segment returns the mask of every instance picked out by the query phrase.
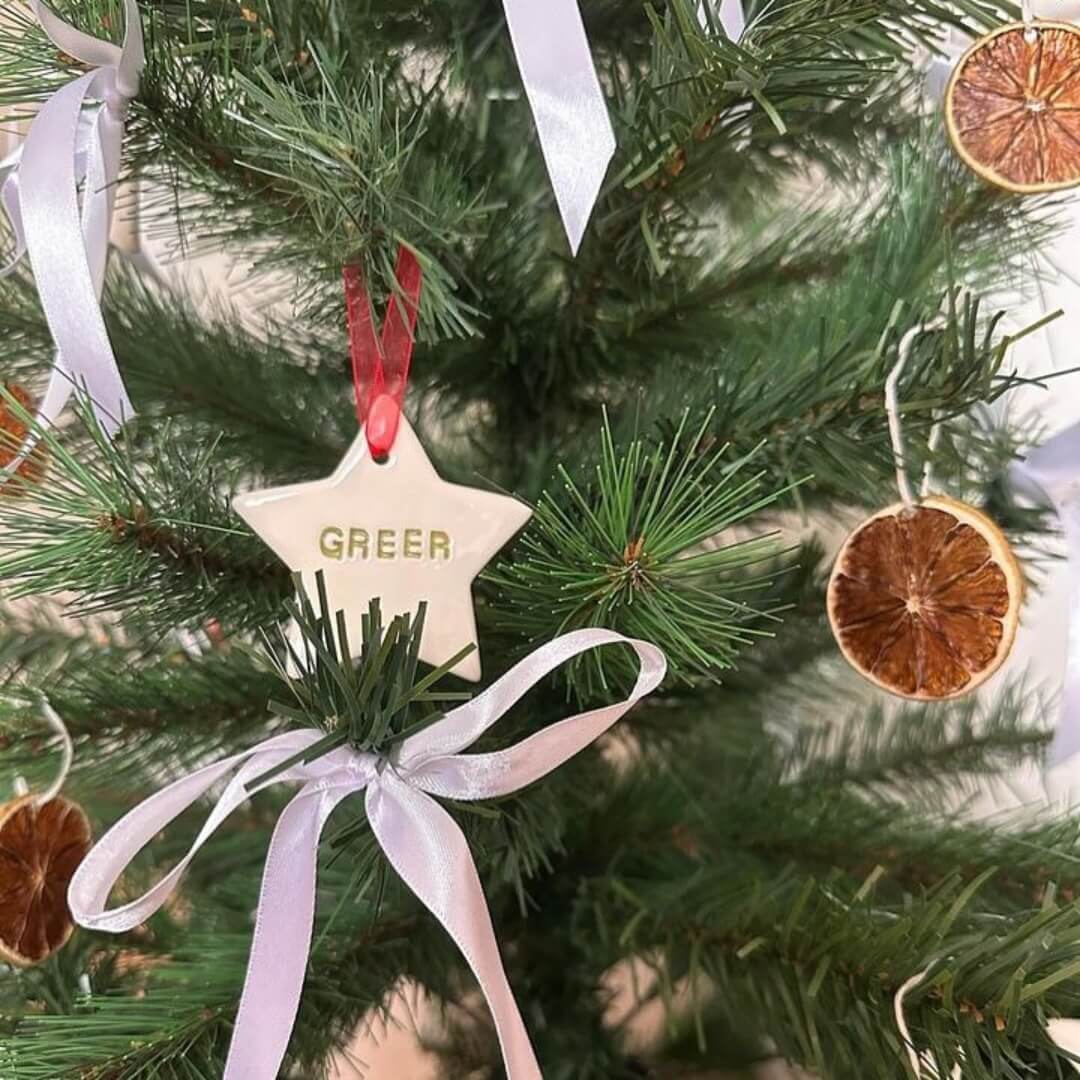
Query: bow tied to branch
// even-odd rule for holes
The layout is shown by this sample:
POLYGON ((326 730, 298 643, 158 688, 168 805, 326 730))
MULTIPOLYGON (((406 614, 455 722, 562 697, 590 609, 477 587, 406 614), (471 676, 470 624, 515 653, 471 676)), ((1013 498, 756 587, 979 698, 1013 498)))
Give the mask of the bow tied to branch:
POLYGON ((121 934, 138 926, 162 906, 201 847, 232 812, 262 788, 284 781, 303 785, 280 815, 267 854, 250 960, 224 1076, 226 1080, 274 1080, 284 1059, 299 1005, 313 931, 319 839, 328 817, 347 796, 364 793, 367 822, 391 866, 458 944, 490 1007, 510 1080, 535 1080, 542 1075, 504 970, 479 875, 464 834, 438 800, 473 801, 505 797, 546 776, 598 738, 663 680, 667 661, 655 645, 592 628, 567 634, 526 657, 481 695, 404 740, 389 757, 342 747, 307 761, 303 755, 324 737, 318 731, 295 731, 269 739, 250 750, 204 767, 157 792, 119 821, 92 850, 71 881, 68 900, 76 922, 95 930, 121 934), (506 713, 530 688, 562 664, 591 649, 616 644, 631 647, 640 659, 637 683, 626 700, 567 718, 504 750, 483 754, 462 754, 506 713), (165 827, 222 780, 229 780, 186 857, 143 896, 109 911, 108 895, 134 856, 165 827))
MULTIPOLYGON (((0 202, 7 213, 14 241, 13 253, 0 275, 11 273, 26 253, 29 257, 42 307, 57 350, 56 361, 36 419, 45 426, 54 423, 76 388, 85 392, 102 427, 111 435, 133 412, 111 347, 100 306, 128 104, 138 91, 140 74, 145 62, 141 25, 135 0, 124 0, 126 27, 123 45, 97 39, 64 21, 39 0, 32 0, 32 10, 45 32, 59 49, 92 69, 57 90, 39 109, 22 144, 0 164, 0 202)), ((27 445, 10 470, 30 451, 27 445)))

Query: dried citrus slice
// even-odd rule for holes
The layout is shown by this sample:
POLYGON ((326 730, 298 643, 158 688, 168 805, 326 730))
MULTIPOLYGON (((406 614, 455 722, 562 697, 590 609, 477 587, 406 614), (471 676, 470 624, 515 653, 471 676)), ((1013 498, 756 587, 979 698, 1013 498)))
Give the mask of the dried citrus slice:
POLYGON ((63 946, 72 932, 73 924, 67 901, 68 884, 89 850, 91 838, 89 822, 79 806, 59 796, 40 806, 31 795, 13 801, 0 808, 0 960, 12 965, 23 967, 38 963, 63 946))
POLYGON ((1023 575, 1004 535, 991 520, 967 505, 941 497, 932 497, 911 508, 902 505, 883 510, 861 526, 844 542, 828 587, 828 615, 844 657, 866 678, 896 695, 921 700, 942 700, 968 693, 996 672, 1012 647, 1023 597, 1023 575))
MULTIPOLYGON (((0 397, 0 470, 4 469, 15 459, 29 431, 27 423, 14 411, 6 400, 0 397)), ((19 495, 27 493, 26 485, 20 483, 20 479, 35 482, 40 481, 44 477, 47 461, 45 443, 39 441, 31 452, 21 463, 15 471, 16 475, 10 478, 0 486, 0 495, 19 495)), ((24 411, 32 414, 37 406, 33 396, 17 384, 7 383, 4 387, 24 411)))
POLYGON ((946 120, 950 137, 961 158, 983 178, 1014 192, 1031 193, 1057 190, 1080 184, 1080 27, 1065 23, 1040 21, 1028 26, 1021 24, 1007 26, 977 41, 962 57, 953 73, 946 95, 946 120))

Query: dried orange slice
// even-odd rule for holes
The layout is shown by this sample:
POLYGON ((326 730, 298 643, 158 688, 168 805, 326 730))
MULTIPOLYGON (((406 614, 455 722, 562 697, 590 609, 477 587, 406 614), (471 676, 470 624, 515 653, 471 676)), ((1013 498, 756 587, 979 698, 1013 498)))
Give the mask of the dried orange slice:
POLYGON ((1007 26, 977 41, 958 62, 946 93, 946 121, 951 140, 961 158, 984 179, 1016 193, 1050 192, 1080 184, 1080 27, 1067 23, 1040 21, 1028 26, 1021 24, 1007 26))
POLYGON ((40 806, 31 795, 13 801, 0 808, 0 960, 15 966, 24 967, 39 963, 65 944, 72 932, 73 923, 67 901, 68 884, 90 849, 91 834, 89 823, 81 807, 59 796, 40 806))
POLYGON ((895 695, 921 700, 942 700, 966 694, 990 677, 1006 658, 1014 641, 1024 589, 1022 573, 1005 536, 991 520, 970 506, 942 497, 931 497, 910 508, 902 505, 883 510, 858 528, 845 542, 837 559, 828 588, 828 615, 844 657, 866 678, 895 695))
MULTIPOLYGON (((15 459, 29 431, 27 423, 15 413, 7 401, 0 397, 0 470, 4 469, 15 459)), ((0 495, 21 495, 27 493, 26 485, 20 483, 20 479, 38 483, 44 476, 47 463, 46 443, 39 441, 31 452, 16 469, 16 474, 0 486, 0 495)), ((5 383, 5 389, 25 411, 32 414, 37 406, 33 396, 17 384, 5 383)))

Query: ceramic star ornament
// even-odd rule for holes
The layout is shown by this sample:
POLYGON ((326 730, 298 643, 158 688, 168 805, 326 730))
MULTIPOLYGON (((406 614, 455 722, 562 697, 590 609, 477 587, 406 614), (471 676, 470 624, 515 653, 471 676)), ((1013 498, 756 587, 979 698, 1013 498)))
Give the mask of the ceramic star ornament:
MULTIPOLYGON (((1047 1031, 1053 1042, 1059 1047, 1075 1057, 1080 1059, 1080 1020, 1068 1018, 1058 1018, 1047 1021, 1047 1031)), ((1072 1064, 1074 1070, 1080 1073, 1080 1066, 1075 1059, 1072 1064)))
MULTIPOLYGON (((414 612, 421 601, 429 603, 419 658, 436 667, 478 639, 471 590, 473 580, 498 551, 531 517, 531 508, 514 498, 447 482, 438 475, 404 415, 390 453, 382 463, 373 457, 363 427, 335 472, 325 479, 244 493, 234 499, 234 509, 293 571, 301 573, 305 589, 314 596, 317 571, 323 571, 330 609, 344 611, 348 625, 357 627, 371 600, 377 597, 386 616, 414 612)), ((482 670, 476 649, 452 669, 456 675, 478 682, 482 670)))

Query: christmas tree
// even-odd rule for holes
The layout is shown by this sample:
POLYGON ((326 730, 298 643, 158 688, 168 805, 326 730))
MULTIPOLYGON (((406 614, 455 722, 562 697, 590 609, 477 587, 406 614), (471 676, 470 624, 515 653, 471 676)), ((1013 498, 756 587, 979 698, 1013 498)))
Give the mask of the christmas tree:
MULTIPOLYGON (((1047 1024, 1080 1015, 1079 828, 1066 817, 990 827, 953 814, 955 792, 1045 754, 1053 713, 1035 715, 1021 683, 982 697, 894 704, 843 663, 825 608, 836 535, 898 499, 884 390, 903 349, 910 355, 896 389, 910 474, 931 464, 937 489, 987 513, 1017 543, 1049 526, 1014 498, 1004 476, 1031 433, 976 410, 1016 387, 998 297, 1055 224, 1053 201, 1019 198, 978 178, 955 155, 924 85, 924 63, 955 32, 986 33, 1019 13, 993 0, 749 0, 742 33, 728 3, 580 1, 617 147, 576 255, 569 248, 502 7, 493 0, 142 0, 146 64, 124 115, 123 177, 142 184, 144 223, 180 255, 223 250, 245 283, 234 305, 113 253, 101 307, 135 416, 115 431, 83 396, 41 439, 0 496, 1 659, 0 775, 45 790, 60 752, 43 718, 51 708, 75 744, 63 796, 84 809, 96 837, 165 785, 276 735, 316 732, 308 758, 356 750, 394 763, 392 748, 561 634, 595 627, 654 643, 667 656, 667 680, 603 739, 551 773, 501 798, 441 801, 474 855, 508 978, 545 1076, 570 1080, 736 1076, 776 1058, 828 1079, 1066 1077, 1073 1068, 1047 1024), (339 615, 329 577, 301 581, 233 507, 233 497, 329 477, 358 437, 343 269, 381 322, 389 304, 408 310, 401 252, 423 272, 401 440, 415 434, 441 479, 529 504, 533 516, 474 581, 477 654, 460 606, 374 604, 339 615), (460 635, 432 665, 419 652, 433 625, 460 635), (644 1040, 640 1017, 653 1009, 664 1021, 644 1040), (460 675, 480 657, 480 687, 460 675)), ((197 856, 161 911, 120 936, 81 928, 37 963, 0 974, 0 1079, 185 1080, 222 1076, 236 1020, 270 834, 295 788, 280 782, 244 801, 197 856)), ((317 1077, 402 985, 420 986, 433 1004, 427 1049, 447 1078, 506 1076, 496 1034, 465 957, 381 851, 362 797, 342 799, 320 844, 315 933, 282 1076, 317 1077)), ((584 653, 543 679, 474 746, 479 755, 515 746, 573 714, 626 699, 639 672, 633 652, 613 646, 584 653)), ((0 282, 0 355, 10 453, 34 424, 31 400, 53 370, 55 316, 41 306, 44 259, 0 282)), ((27 8, 7 8, 0 29, 0 103, 24 115, 91 69, 49 38, 27 8)), ((322 554, 348 569, 382 552, 439 558, 449 540, 417 528, 383 539, 361 491, 327 527, 322 554)), ((212 800, 155 835, 125 872, 111 903, 140 896, 192 847, 212 800)), ((126 13, 117 0, 61 0, 55 11, 91 36, 119 43, 126 13)), ((0 847, 1 906, 26 874, 0 847)))

